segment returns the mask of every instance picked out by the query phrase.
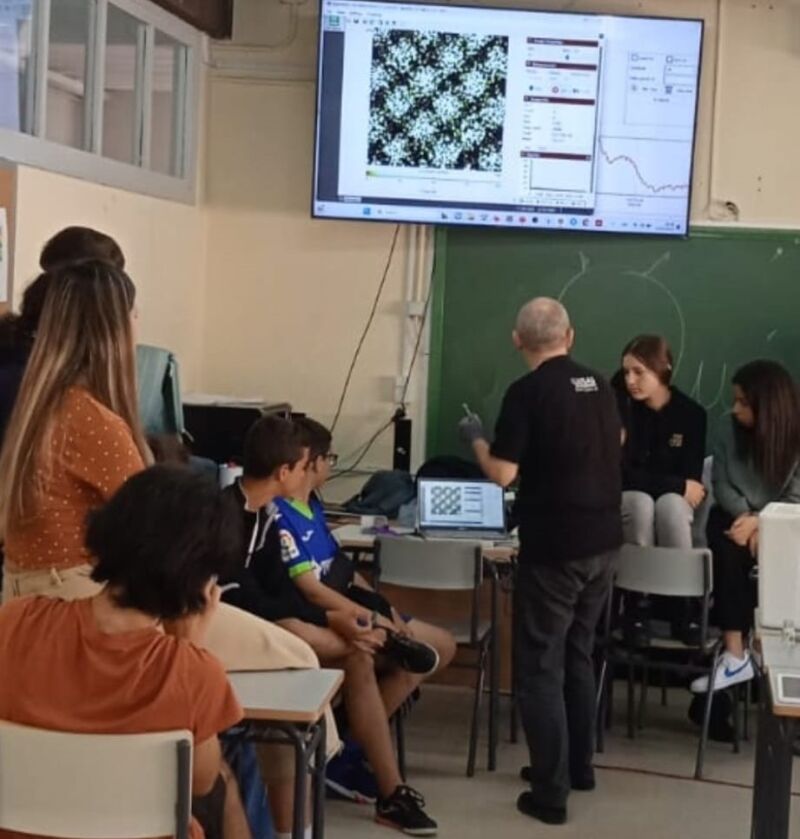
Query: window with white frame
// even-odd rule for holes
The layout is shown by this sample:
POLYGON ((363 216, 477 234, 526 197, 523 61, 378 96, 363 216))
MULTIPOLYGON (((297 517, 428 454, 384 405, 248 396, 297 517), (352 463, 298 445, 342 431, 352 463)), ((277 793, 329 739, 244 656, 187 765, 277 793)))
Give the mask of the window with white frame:
POLYGON ((0 157, 42 167, 120 187, 181 200, 193 201, 196 122, 201 34, 146 0, 0 0, 0 157))

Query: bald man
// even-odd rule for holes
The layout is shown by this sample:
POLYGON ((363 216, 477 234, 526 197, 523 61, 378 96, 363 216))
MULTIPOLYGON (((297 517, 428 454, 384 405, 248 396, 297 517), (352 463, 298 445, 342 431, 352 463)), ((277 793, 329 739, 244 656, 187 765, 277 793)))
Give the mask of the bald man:
POLYGON ((600 375, 568 357, 575 337, 566 309, 556 300, 538 297, 521 308, 511 337, 530 371, 511 385, 505 394, 491 446, 486 440, 479 417, 470 415, 458 427, 488 478, 505 487, 520 478, 517 506, 520 538, 519 570, 515 593, 517 700, 529 747, 531 764, 521 772, 532 788, 518 797, 518 810, 549 824, 565 823, 567 798, 571 789, 594 789, 593 755, 595 720, 595 683, 592 656, 596 627, 610 588, 612 554, 622 543, 621 512, 621 426, 612 389, 600 375))

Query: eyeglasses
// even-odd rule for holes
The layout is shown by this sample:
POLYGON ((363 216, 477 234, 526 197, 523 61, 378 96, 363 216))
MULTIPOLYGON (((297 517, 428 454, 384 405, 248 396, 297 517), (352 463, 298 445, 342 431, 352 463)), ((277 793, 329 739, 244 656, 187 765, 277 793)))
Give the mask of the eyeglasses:
POLYGON ((324 457, 329 466, 333 468, 337 466, 338 462, 338 454, 334 453, 327 453, 324 457))

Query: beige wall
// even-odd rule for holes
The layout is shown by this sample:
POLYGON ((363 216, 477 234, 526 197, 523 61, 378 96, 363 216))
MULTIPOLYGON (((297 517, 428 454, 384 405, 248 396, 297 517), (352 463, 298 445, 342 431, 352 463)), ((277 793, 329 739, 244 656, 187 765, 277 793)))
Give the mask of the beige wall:
MULTIPOLYGON (((142 295, 142 339, 170 346, 179 353, 186 388, 287 400, 327 422, 331 419, 354 350, 385 265, 393 229, 385 225, 312 221, 309 217, 314 105, 315 19, 313 2, 300 6, 297 36, 288 47, 268 48, 258 44, 283 42, 291 32, 289 6, 252 0, 237 0, 235 37, 241 44, 214 49, 207 101, 205 191, 197 208, 175 204, 20 168, 16 273, 17 287, 33 273, 41 241, 65 223, 95 224, 119 237, 142 295)), ((579 0, 569 8, 704 17, 707 21, 692 217, 695 222, 731 221, 733 211, 743 225, 800 226, 800 160, 795 149, 800 122, 795 86, 800 74, 800 9, 795 0, 652 0, 579 0), (716 49, 717 29, 722 33, 719 66, 716 49)), ((375 321, 359 361, 337 433, 336 449, 345 456, 371 435, 391 414, 400 366, 407 262, 403 231, 375 321)), ((386 434, 364 463, 368 466, 387 466, 391 433, 386 434)), ((412 415, 421 415, 419 395, 412 387, 412 415)), ((537 0, 536 7, 563 7, 563 1, 537 0)))
POLYGON ((200 387, 204 313, 203 289, 205 272, 206 239, 203 212, 197 207, 162 200, 94 184, 20 165, 17 175, 17 217, 15 242, 14 299, 18 302, 23 288, 36 274, 40 249, 45 240, 67 224, 79 224, 95 227, 117 238, 126 256, 128 270, 137 285, 139 314, 138 327, 140 341, 171 348, 180 359, 183 384, 186 389, 200 387))
MULTIPOLYGON (((354 345, 379 279, 392 231, 387 226, 309 220, 314 104, 315 4, 300 5, 298 35, 288 48, 258 48, 258 44, 282 42, 290 29, 289 8, 252 0, 236 0, 235 38, 246 46, 216 50, 210 85, 208 136, 209 269, 207 292, 211 318, 203 362, 209 388, 285 398, 328 421, 331 417, 354 345)), ((795 149, 800 117, 794 85, 800 76, 800 6, 790 0, 757 3, 752 0, 582 0, 569 4, 570 9, 598 9, 624 13, 702 17, 707 21, 692 209, 693 222, 731 221, 735 213, 743 225, 800 226, 800 160, 795 149), (717 35, 720 23, 722 44, 717 67, 717 35)), ((399 371, 403 308, 402 253, 398 254, 376 321, 355 376, 336 444, 342 453, 367 436, 392 411, 393 379, 399 371)), ((379 447, 366 463, 387 465, 388 451, 379 447)), ((563 8, 562 0, 537 0, 535 7, 563 8)))
MULTIPOLYGON (((211 86, 207 196, 209 239, 207 290, 209 320, 204 360, 205 380, 209 390, 285 400, 327 422, 331 420, 346 373, 385 266, 393 232, 392 226, 320 222, 309 219, 310 181, 308 164, 312 155, 313 84, 280 83, 251 85, 220 81, 211 86)), ((346 455, 390 417, 393 405, 395 376, 399 362, 404 256, 401 238, 373 327, 365 344, 342 415, 336 448, 346 455)), ((385 462, 385 454, 370 461, 385 462)))

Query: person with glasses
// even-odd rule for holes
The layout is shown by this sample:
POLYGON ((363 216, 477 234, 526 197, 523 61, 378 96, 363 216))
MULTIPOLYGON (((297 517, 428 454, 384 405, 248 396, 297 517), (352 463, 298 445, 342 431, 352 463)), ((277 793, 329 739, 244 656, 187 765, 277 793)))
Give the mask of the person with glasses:
MULTIPOLYGON (((330 434, 324 447, 311 448, 307 427, 276 416, 264 416, 251 427, 244 442, 243 476, 226 490, 241 509, 245 551, 235 575, 222 582, 223 600, 275 622, 310 645, 323 665, 344 670, 343 701, 352 740, 360 748, 346 750, 353 759, 338 775, 329 763, 328 786, 341 795, 363 803, 374 803, 376 822, 416 836, 434 836, 438 825, 427 813, 423 796, 403 782, 395 756, 388 720, 428 674, 446 665, 454 653, 455 643, 427 644, 429 634, 414 621, 404 625, 402 634, 385 614, 392 611, 376 593, 363 589, 375 602, 363 606, 322 583, 311 570, 334 565, 332 538, 323 521, 314 517, 322 509, 311 496, 328 474, 330 434), (278 505, 290 509, 281 499, 291 498, 301 502, 303 528, 295 539, 278 505), (306 583, 313 581, 324 592, 310 593, 306 583), (365 772, 364 756, 374 772, 365 772), (302 560, 296 563, 299 553, 298 544, 303 546, 302 560), (319 552, 315 558, 308 546, 319 552), (304 572, 291 571, 304 566, 304 572)), ((343 558, 335 573, 346 572, 349 561, 343 558)))
POLYGON ((404 656, 420 660, 421 664, 430 658, 430 668, 413 668, 419 673, 427 675, 447 665, 455 653, 455 642, 450 633, 432 625, 400 615, 388 601, 374 590, 363 576, 357 573, 350 558, 343 553, 328 527, 319 495, 339 457, 331 452, 332 435, 326 427, 309 417, 301 417, 294 421, 300 442, 308 451, 305 480, 291 496, 276 498, 282 558, 289 575, 309 602, 323 609, 346 609, 354 604, 371 612, 370 623, 386 632, 389 646, 403 650, 404 656))

